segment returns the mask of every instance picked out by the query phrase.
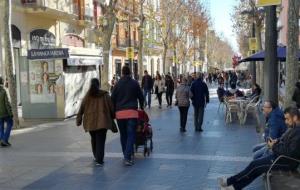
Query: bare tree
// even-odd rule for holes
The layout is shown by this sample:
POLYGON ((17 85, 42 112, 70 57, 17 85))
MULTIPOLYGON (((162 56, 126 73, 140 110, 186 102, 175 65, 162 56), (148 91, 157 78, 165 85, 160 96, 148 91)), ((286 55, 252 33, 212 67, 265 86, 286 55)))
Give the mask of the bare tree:
POLYGON ((138 63, 139 65, 138 70, 139 74, 139 78, 141 81, 143 74, 143 53, 144 49, 143 45, 144 41, 143 42, 144 36, 144 29, 145 23, 144 8, 144 4, 145 0, 139 0, 139 9, 140 7, 139 13, 139 17, 140 25, 138 29, 138 35, 139 44, 138 49, 139 47, 138 54, 138 63))
POLYGON ((5 60, 5 68, 6 74, 8 81, 9 91, 11 102, 14 120, 14 127, 18 127, 19 125, 18 111, 17 100, 16 77, 14 77, 13 67, 14 61, 13 53, 12 49, 12 45, 11 24, 11 0, 5 0, 4 3, 4 27, 4 40, 5 60))
POLYGON ((181 6, 183 5, 184 1, 182 0, 161 0, 160 3, 160 8, 157 13, 156 11, 153 16, 153 18, 160 27, 159 34, 159 36, 161 40, 163 48, 163 71, 165 74, 166 70, 166 62, 167 52, 169 48, 170 44, 170 40, 172 29, 174 28, 175 24, 175 20, 177 16, 179 16, 181 6))
MULTIPOLYGON (((255 2, 255 0, 240 0, 238 5, 236 6, 235 6, 233 15, 231 16, 234 24, 234 29, 237 34, 238 38, 239 49, 243 56, 247 56, 249 51, 249 49, 248 38, 252 35, 251 32, 253 25, 251 24, 254 24, 255 28, 255 35, 257 39, 258 46, 258 50, 261 50, 262 48, 261 31, 263 30, 264 22, 264 13, 261 8, 256 7, 255 2)), ((259 64, 257 68, 257 78, 259 82, 260 85, 263 85, 263 64, 259 64)))
POLYGON ((102 22, 99 28, 102 37, 101 44, 103 48, 103 64, 104 62, 101 72, 101 88, 106 89, 104 90, 109 90, 109 80, 108 82, 109 76, 108 77, 109 69, 109 56, 111 49, 111 39, 113 31, 115 26, 116 20, 117 6, 118 0, 109 0, 108 4, 104 1, 103 0, 100 4, 103 16, 102 22))
POLYGON ((292 96, 295 88, 295 84, 298 80, 299 76, 298 77, 299 64, 298 60, 299 38, 298 40, 299 34, 299 27, 298 23, 299 17, 299 8, 300 4, 299 0, 289 0, 288 11, 288 22, 287 41, 288 39, 287 45, 286 74, 287 78, 286 83, 286 91, 284 103, 285 107, 291 106, 292 104, 292 96))

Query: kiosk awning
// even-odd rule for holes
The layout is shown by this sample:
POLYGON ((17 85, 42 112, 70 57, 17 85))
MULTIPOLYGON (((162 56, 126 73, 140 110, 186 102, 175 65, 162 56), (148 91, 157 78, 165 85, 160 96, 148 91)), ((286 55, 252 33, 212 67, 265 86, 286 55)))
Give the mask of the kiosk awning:
POLYGON ((71 55, 67 60, 67 64, 70 66, 84 66, 99 65, 103 64, 103 58, 99 56, 89 56, 79 55, 81 56, 77 55, 71 55))

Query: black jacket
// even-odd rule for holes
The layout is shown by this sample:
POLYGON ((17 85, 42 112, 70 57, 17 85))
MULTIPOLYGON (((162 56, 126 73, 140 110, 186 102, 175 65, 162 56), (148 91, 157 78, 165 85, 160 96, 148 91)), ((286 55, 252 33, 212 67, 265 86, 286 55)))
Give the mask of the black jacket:
POLYGON ((149 75, 145 75, 144 77, 143 75, 142 82, 142 89, 147 90, 151 90, 153 87, 154 82, 153 81, 152 77, 149 75))
POLYGON ((165 80, 166 92, 172 94, 173 94, 174 90, 174 80, 173 82, 172 78, 166 78, 165 80))
MULTIPOLYGON (((296 127, 290 129, 285 133, 283 135, 278 142, 273 145, 272 149, 275 155, 278 156, 283 155, 297 159, 300 159, 300 126, 296 126, 296 127)), ((284 160, 284 159, 280 162, 283 163, 287 163, 289 164, 291 168, 296 168, 298 165, 298 163, 292 161, 284 160)))
POLYGON ((294 93, 292 97, 292 100, 296 102, 297 108, 300 108, 300 83, 298 82, 297 81, 296 86, 294 93))
POLYGON ((209 103, 209 93, 207 85, 199 78, 192 83, 191 87, 192 99, 191 97, 193 106, 198 107, 204 107, 206 103, 209 103))
POLYGON ((119 111, 129 109, 138 109, 138 102, 139 100, 140 108, 143 109, 143 105, 144 99, 142 91, 137 81, 133 80, 130 76, 123 76, 118 82, 115 86, 111 96, 114 105, 115 111, 119 111))

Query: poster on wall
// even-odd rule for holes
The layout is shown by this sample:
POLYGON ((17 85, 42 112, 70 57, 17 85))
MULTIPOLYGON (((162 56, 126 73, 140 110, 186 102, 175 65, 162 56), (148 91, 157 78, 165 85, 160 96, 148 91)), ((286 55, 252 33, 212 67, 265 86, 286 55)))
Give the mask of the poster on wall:
POLYGON ((54 60, 38 60, 36 61, 30 61, 29 68, 29 72, 30 94, 30 99, 31 103, 55 103, 56 93, 56 81, 60 74, 55 72, 55 64, 54 60))

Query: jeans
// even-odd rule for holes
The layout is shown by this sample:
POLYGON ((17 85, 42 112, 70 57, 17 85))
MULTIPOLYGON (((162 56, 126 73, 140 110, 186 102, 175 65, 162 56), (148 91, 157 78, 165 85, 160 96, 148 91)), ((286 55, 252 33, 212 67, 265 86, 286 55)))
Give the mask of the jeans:
POLYGON ((103 163, 104 156, 105 150, 105 145, 107 129, 101 129, 94 131, 90 131, 91 140, 92 150, 94 157, 98 163, 103 163))
POLYGON ((171 106, 172 104, 172 102, 173 92, 168 92, 167 90, 166 95, 166 97, 167 105, 171 106))
POLYGON ((149 105, 147 106, 151 107, 151 89, 144 89, 144 93, 143 96, 144 94, 145 106, 149 105), (147 97, 148 94, 148 102, 146 98, 147 97))
POLYGON ((158 93, 157 94, 158 101, 159 103, 160 108, 162 104, 162 92, 158 93))
POLYGON ((253 159, 255 160, 269 155, 272 154, 271 150, 268 149, 270 148, 268 148, 266 143, 262 143, 257 145, 253 148, 253 154, 254 152, 253 159))
POLYGON ((120 137, 123 155, 125 160, 131 160, 134 152, 134 146, 136 139, 136 133, 137 119, 118 119, 117 121, 119 130, 120 132, 120 137))
POLYGON ((202 129, 203 120, 204 114, 204 109, 206 108, 199 106, 201 107, 195 107, 194 105, 194 120, 195 130, 198 130, 202 129))
POLYGON ((181 129, 185 129, 186 128, 186 124, 187 120, 189 107, 188 106, 186 107, 177 107, 179 108, 180 116, 180 127, 181 129))
POLYGON ((10 136, 11 130, 13 126, 13 118, 11 117, 3 117, 5 118, 0 118, 0 140, 6 142, 8 142, 10 136), (5 123, 7 124, 6 127, 6 129, 4 129, 4 125, 5 123))
MULTIPOLYGON (((227 182, 228 186, 233 185, 233 187, 237 190, 241 190, 252 182, 258 177, 262 174, 268 171, 273 162, 276 158, 276 156, 275 155, 271 155, 260 159, 254 160, 242 171, 236 175, 231 177, 227 179, 227 182)), ((273 166, 273 170, 289 170, 291 169, 289 165, 287 164, 278 163, 273 166)))

